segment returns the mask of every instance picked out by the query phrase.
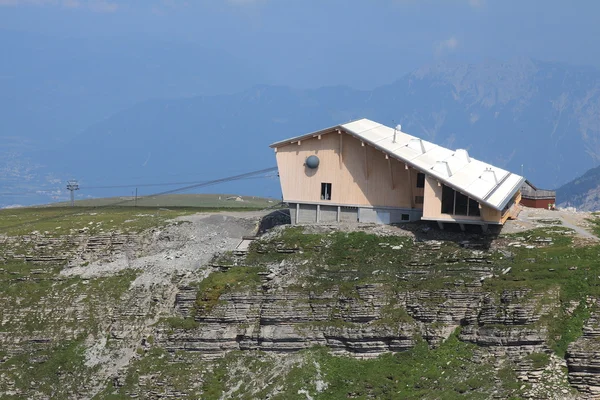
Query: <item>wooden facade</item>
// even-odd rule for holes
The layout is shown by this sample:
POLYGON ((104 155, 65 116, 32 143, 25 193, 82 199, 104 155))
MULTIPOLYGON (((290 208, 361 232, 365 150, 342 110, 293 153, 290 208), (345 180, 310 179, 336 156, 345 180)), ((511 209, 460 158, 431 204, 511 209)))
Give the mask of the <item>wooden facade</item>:
POLYGON ((292 219, 295 223, 355 221, 389 223, 420 219, 438 221, 441 228, 446 223, 471 224, 481 225, 485 228, 489 224, 501 224, 518 213, 518 204, 520 200, 520 190, 515 194, 504 210, 498 210, 469 198, 464 194, 446 186, 436 178, 407 164, 338 128, 326 130, 273 145, 276 155, 284 201, 290 204, 292 219), (305 164, 310 156, 318 157, 318 167, 312 168, 305 164), (448 207, 448 193, 454 196, 452 206, 448 207))
POLYGON ((276 148, 276 155, 284 200, 288 202, 297 203, 309 203, 336 204, 358 206, 409 208, 422 209, 423 205, 416 202, 423 193, 423 188, 416 188, 418 172, 395 159, 345 133, 334 132, 276 148), (318 156, 320 162, 318 169, 311 169, 304 165, 306 158, 312 155, 318 156), (327 200, 321 198, 321 183, 331 183, 331 198, 327 200))

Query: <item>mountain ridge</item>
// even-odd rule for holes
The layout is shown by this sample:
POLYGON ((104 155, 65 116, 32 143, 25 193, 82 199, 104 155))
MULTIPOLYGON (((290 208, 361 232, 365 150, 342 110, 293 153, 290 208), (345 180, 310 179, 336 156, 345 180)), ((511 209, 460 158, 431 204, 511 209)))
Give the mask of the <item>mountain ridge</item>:
POLYGON ((596 211, 600 210, 600 166, 591 169, 581 176, 576 178, 557 189, 557 199, 559 206, 566 207, 574 207, 580 210, 587 211, 596 211))

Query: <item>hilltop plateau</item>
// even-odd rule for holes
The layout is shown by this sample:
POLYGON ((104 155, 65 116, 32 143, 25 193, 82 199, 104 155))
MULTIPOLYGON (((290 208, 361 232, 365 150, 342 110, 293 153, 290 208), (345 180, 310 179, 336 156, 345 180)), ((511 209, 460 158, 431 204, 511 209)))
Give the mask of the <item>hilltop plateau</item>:
POLYGON ((598 268, 600 219, 594 214, 525 209, 517 220, 484 235, 478 230, 441 230, 420 222, 391 226, 357 224, 288 226, 285 210, 249 211, 214 211, 191 209, 56 207, 0 210, 0 390, 6 398, 234 398, 238 399, 437 398, 530 398, 585 399, 600 395, 600 372, 595 361, 600 355, 599 334, 600 272, 598 268))

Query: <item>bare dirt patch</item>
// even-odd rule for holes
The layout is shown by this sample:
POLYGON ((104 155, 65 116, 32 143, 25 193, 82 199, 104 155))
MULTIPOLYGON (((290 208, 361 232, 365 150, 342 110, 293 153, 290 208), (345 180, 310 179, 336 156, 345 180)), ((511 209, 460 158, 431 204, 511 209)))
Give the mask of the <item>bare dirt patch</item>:
POLYGON ((112 275, 124 269, 134 269, 142 272, 133 283, 133 286, 146 286, 170 282, 173 274, 182 276, 201 269, 216 253, 233 250, 241 241, 242 236, 252 234, 256 231, 260 218, 266 213, 262 212, 220 212, 222 213, 200 214, 179 217, 173 220, 171 224, 161 229, 156 229, 145 234, 150 235, 150 240, 143 250, 143 256, 137 258, 133 255, 136 249, 131 248, 115 255, 111 261, 102 260, 96 261, 88 265, 81 264, 62 270, 61 274, 67 276, 80 276, 84 278, 92 278, 112 275))

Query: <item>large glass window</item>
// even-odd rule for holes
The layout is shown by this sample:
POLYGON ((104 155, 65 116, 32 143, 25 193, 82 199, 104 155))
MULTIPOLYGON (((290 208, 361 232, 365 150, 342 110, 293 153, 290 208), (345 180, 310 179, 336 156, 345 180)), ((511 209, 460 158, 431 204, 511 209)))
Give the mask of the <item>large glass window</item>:
POLYGON ((455 191, 451 188, 443 184, 442 189, 442 195, 441 212, 445 214, 454 214, 454 195, 455 191))
POLYGON ((442 185, 442 193, 441 212, 445 214, 464 216, 480 216, 479 203, 475 200, 445 185, 442 185))

